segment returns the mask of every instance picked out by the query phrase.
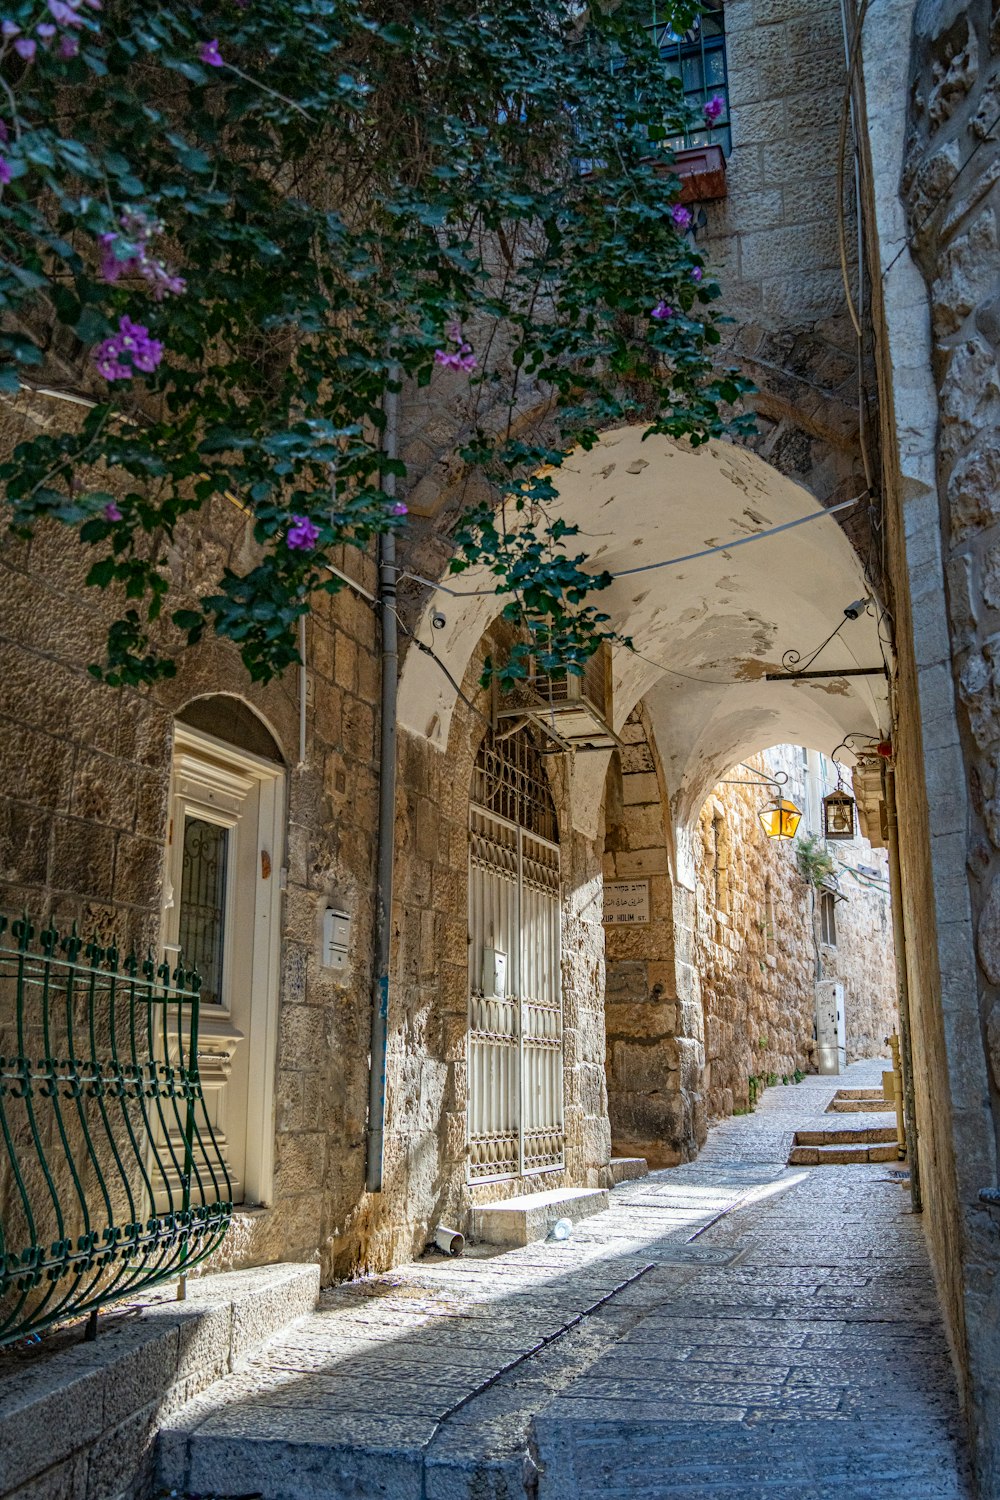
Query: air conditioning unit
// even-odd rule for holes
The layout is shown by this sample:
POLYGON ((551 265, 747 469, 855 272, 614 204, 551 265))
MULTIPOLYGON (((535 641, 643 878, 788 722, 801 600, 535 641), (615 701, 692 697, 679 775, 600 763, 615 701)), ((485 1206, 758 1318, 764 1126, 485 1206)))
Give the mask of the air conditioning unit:
POLYGON ((563 749, 612 749, 622 743, 612 729, 612 677, 610 648, 603 642, 585 664, 582 675, 567 671, 550 673, 535 665, 526 681, 504 695, 497 709, 498 719, 525 719, 534 723, 553 741, 563 749))

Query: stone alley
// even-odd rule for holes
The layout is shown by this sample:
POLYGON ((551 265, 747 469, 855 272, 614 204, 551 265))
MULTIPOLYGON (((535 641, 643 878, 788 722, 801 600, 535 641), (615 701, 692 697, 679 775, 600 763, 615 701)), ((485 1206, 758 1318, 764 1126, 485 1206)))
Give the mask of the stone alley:
POLYGON ((265 5, 8 0, 0 25, 0 1500, 1000 1500, 1000 0, 271 0, 265 5))
MULTIPOLYGON (((474 1245, 457 1261, 432 1252, 414 1264, 323 1292, 318 1310, 294 1324, 247 1365, 174 1414, 160 1436, 160 1484, 190 1494, 262 1495, 272 1500, 383 1496, 396 1500, 575 1500, 696 1496, 724 1500, 959 1500, 969 1494, 952 1374, 919 1219, 897 1174, 886 1164, 786 1168, 793 1131, 831 1124, 825 1110, 837 1087, 878 1084, 881 1064, 857 1064, 839 1079, 816 1077, 767 1091, 754 1114, 736 1117, 715 1128, 696 1163, 620 1185, 608 1210, 575 1225, 571 1239, 502 1252, 474 1245)), ((885 1116, 854 1114, 852 1126, 884 1125, 885 1116)))

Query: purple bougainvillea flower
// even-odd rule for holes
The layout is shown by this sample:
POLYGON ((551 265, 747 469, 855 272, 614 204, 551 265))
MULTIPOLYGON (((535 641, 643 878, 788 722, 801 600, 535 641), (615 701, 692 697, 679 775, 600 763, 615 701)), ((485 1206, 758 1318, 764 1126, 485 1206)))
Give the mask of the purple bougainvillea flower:
POLYGON ((83 25, 83 20, 76 12, 76 8, 62 0, 48 0, 48 10, 55 21, 61 25, 78 28, 83 25))
POLYGON ((692 213, 687 207, 677 202, 673 207, 671 213, 671 217, 675 225, 679 228, 683 230, 688 228, 692 221, 692 213))
POLYGON ((662 321, 671 318, 674 310, 661 299, 652 309, 650 315, 654 319, 662 321))
POLYGON ((110 502, 104 506, 103 511, 104 518, 110 522, 116 522, 123 519, 122 513, 118 507, 114 502, 110 502))
POLYGON ((710 124, 715 123, 721 116, 725 109, 725 99, 720 95, 715 95, 704 104, 703 110, 706 121, 710 124))
POLYGON ((60 41, 58 49, 58 57, 65 59, 71 59, 77 56, 79 52, 79 44, 75 36, 64 34, 60 41))
POLYGON ((124 316, 119 320, 119 332, 102 341, 91 353, 99 373, 109 381, 131 378, 135 372, 150 373, 159 365, 163 354, 163 344, 150 337, 148 328, 124 316))
POLYGON ((0 156, 0 184, 6 185, 10 183, 12 175, 10 166, 6 159, 0 156))
POLYGON ((120 221, 125 234, 106 232, 99 236, 98 242, 101 248, 101 275, 106 282, 114 284, 125 273, 138 273, 151 285, 156 300, 161 302, 166 294, 181 295, 187 288, 183 278, 171 272, 167 266, 149 252, 149 238, 160 231, 161 225, 149 222, 142 214, 123 214, 120 221))
POLYGON ((393 516, 403 516, 408 514, 408 507, 403 501, 395 501, 389 507, 389 514, 393 516))
POLYGON ((26 61, 31 61, 35 56, 37 49, 37 44, 33 39, 27 38, 20 38, 14 42, 14 51, 26 61))
POLYGON ((288 529, 286 536, 286 544, 290 550, 313 550, 319 538, 319 527, 307 516, 292 515, 292 524, 288 529))
POLYGON ((217 38, 202 44, 199 54, 200 61, 208 66, 217 67, 224 67, 224 61, 219 51, 217 38))
POLYGON ((452 322, 446 329, 447 337, 456 346, 453 350, 440 349, 436 350, 434 356, 435 363, 442 367, 471 372, 477 367, 477 360, 469 343, 465 340, 460 323, 452 322))
POLYGON ((12 20, 6 19, 0 23, 0 33, 6 39, 19 35, 21 30, 20 26, 12 20))
POLYGON ((697 283, 703 279, 704 272, 702 266, 694 266, 691 271, 691 279, 697 283))

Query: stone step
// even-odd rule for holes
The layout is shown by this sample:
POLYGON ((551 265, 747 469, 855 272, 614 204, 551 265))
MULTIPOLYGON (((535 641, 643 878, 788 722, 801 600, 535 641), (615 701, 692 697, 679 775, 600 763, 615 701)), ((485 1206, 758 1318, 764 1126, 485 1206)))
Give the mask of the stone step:
POLYGON ((896 1162, 898 1158, 897 1145, 887 1145, 864 1146, 794 1146, 789 1154, 788 1165, 797 1166, 845 1165, 896 1162))
POLYGON ((522 1247, 545 1237, 558 1219, 576 1221, 607 1209, 610 1201, 608 1189, 558 1189, 515 1197, 494 1203, 474 1206, 472 1212, 472 1236, 474 1240, 502 1246, 522 1247))
POLYGON ((272 1338, 315 1308, 319 1294, 319 1265, 285 1264, 189 1278, 186 1300, 177 1301, 175 1284, 147 1289, 138 1299, 102 1310, 97 1338, 89 1343, 69 1329, 48 1336, 33 1353, 8 1361, 0 1374, 0 1495, 45 1500, 86 1495, 93 1500, 133 1493, 129 1482, 146 1471, 157 1431, 169 1413, 249 1364, 272 1338))
POLYGON ((609 1163, 609 1172, 612 1185, 617 1185, 625 1181, 633 1180, 645 1177, 650 1172, 645 1157, 612 1157, 609 1163))
POLYGON ((869 1099, 840 1098, 836 1096, 828 1107, 828 1112, 847 1113, 861 1113, 894 1112, 895 1108, 894 1102, 883 1097, 877 1097, 869 1099))
POLYGON ((857 1100, 866 1099, 884 1099, 884 1094, 882 1088, 845 1088, 837 1091, 836 1098, 841 1099, 853 1099, 857 1100))
POLYGON ((895 1161, 899 1158, 895 1127, 883 1127, 800 1130, 795 1133, 788 1164, 808 1166, 862 1164, 895 1161))
POLYGON ((895 1143, 897 1138, 895 1127, 844 1128, 834 1128, 822 1130, 801 1130, 796 1132, 793 1139, 793 1146, 848 1146, 877 1145, 895 1143))

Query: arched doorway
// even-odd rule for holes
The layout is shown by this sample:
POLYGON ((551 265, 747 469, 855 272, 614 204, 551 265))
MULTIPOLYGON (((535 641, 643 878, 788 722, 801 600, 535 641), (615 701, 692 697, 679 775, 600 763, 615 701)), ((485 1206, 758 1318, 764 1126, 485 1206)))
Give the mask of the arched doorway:
POLYGON ((542 758, 527 727, 504 733, 488 732, 480 747, 473 776, 469 832, 469 931, 468 1134, 470 1182, 561 1169, 564 1163, 563 1047, 560 960, 560 859, 556 810, 542 758))
POLYGON ((175 720, 167 848, 162 907, 162 943, 167 956, 176 956, 201 976, 199 1064, 209 1117, 228 1168, 235 1202, 267 1203, 272 1189, 273 1105, 280 955, 280 876, 285 816, 285 776, 281 749, 264 723, 241 699, 221 694, 193 700, 175 720))

